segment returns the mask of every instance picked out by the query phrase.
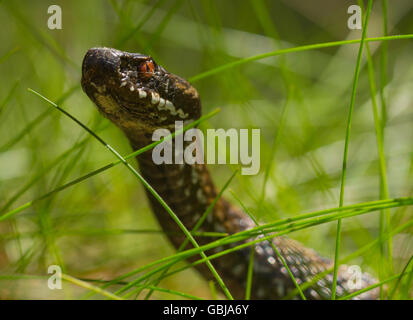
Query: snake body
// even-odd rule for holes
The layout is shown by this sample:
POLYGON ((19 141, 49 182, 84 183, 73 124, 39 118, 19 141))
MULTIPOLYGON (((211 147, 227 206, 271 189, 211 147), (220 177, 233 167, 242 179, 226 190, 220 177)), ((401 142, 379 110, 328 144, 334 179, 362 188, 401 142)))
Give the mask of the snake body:
MULTIPOLYGON (((134 150, 141 148, 153 142, 152 135, 157 128, 166 128, 173 132, 175 121, 193 121, 201 116, 201 103, 198 91, 185 80, 167 71, 148 56, 109 48, 92 48, 85 55, 82 67, 82 86, 84 91, 95 104, 100 112, 124 132, 134 150)), ((244 299, 250 251, 255 249, 252 280, 251 299, 280 299, 286 296, 295 286, 286 268, 273 249, 273 245, 277 249, 299 284, 309 281, 321 272, 332 267, 332 262, 318 255, 314 250, 306 248, 294 240, 283 237, 277 237, 272 240, 272 245, 267 241, 260 242, 251 249, 247 247, 212 260, 213 265, 234 297, 238 299, 244 299)), ((207 168, 204 164, 154 164, 150 150, 136 157, 143 176, 177 215, 187 229, 191 230, 218 194, 207 168)), ((256 226, 248 215, 221 197, 198 231, 236 233, 256 226)), ((179 247, 185 239, 180 229, 154 197, 147 191, 151 206, 161 226, 169 234, 169 239, 175 247, 179 247)), ((327 299, 331 298, 332 274, 328 274, 303 291, 307 299, 327 299)), ((337 284, 337 297, 343 296, 352 292, 348 284, 350 276, 346 266, 340 266, 337 284)), ((363 273, 361 277, 362 288, 372 285, 375 281, 369 274, 363 273)), ((202 263, 196 267, 206 279, 213 279, 211 271, 202 263)), ((356 297, 359 299, 377 299, 377 290, 370 290, 356 297)), ((208 242, 204 236, 197 241, 202 246, 208 242)), ((216 253, 226 247, 209 250, 206 254, 216 253)))

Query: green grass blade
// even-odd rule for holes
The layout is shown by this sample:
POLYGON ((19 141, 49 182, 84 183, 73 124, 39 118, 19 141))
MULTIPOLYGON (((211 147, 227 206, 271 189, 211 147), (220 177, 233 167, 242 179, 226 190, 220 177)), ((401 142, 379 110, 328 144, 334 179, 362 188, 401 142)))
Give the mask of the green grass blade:
MULTIPOLYGON (((207 71, 199 74, 188 79, 188 81, 192 83, 211 76, 215 75, 219 73, 242 65, 251 62, 256 61, 270 57, 296 52, 300 52, 319 49, 333 47, 350 44, 360 43, 362 39, 357 39, 353 40, 348 40, 329 42, 322 43, 309 45, 300 46, 292 48, 282 49, 253 56, 241 59, 228 63, 207 71)), ((367 38, 363 41, 370 42, 396 40, 409 39, 413 38, 413 34, 406 34, 404 35, 395 35, 391 36, 367 38)))
POLYGON ((92 285, 84 281, 78 279, 66 274, 62 274, 62 279, 66 281, 70 282, 78 286, 102 295, 112 300, 123 300, 122 298, 118 296, 107 291, 103 290, 100 288, 92 285))
MULTIPOLYGON (((356 93, 360 71, 361 62, 363 49, 367 31, 368 23, 372 7, 373 0, 369 0, 367 10, 365 17, 365 20, 363 24, 363 30, 362 37, 360 42, 355 71, 353 82, 351 98, 346 130, 342 169, 341 181, 340 194, 339 207, 342 207, 344 202, 344 193, 346 176, 347 168, 347 163, 351 129, 352 117, 353 112, 355 104, 356 93)), ((335 300, 336 296, 337 279, 339 255, 340 250, 341 236, 341 220, 338 220, 337 226, 336 241, 336 245, 334 261, 334 271, 333 276, 332 295, 332 299, 335 300)))
POLYGON ((409 266, 413 260, 413 255, 412 255, 406 264, 399 276, 396 283, 393 288, 390 294, 389 295, 389 300, 393 300, 393 298, 398 287, 400 283, 402 278, 406 273, 408 269, 409 266))

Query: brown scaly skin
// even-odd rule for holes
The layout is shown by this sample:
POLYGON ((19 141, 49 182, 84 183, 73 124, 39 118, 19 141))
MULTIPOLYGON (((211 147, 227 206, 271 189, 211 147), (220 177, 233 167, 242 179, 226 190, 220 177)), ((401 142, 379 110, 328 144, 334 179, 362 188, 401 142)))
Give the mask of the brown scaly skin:
MULTIPOLYGON (((124 52, 108 48, 93 48, 88 51, 84 59, 82 69, 82 85, 83 89, 102 114, 123 130, 135 150, 152 142, 152 132, 158 128, 166 128, 173 132, 175 120, 193 121, 201 116, 201 103, 197 91, 185 80, 168 72, 149 57, 144 55, 124 52), (151 70, 145 65, 154 66, 151 70)), ((151 150, 137 157, 142 174, 145 178, 179 217, 188 230, 192 229, 201 216, 218 194, 205 165, 195 164, 156 165, 152 162, 151 150)), ((254 247, 255 255, 251 298, 256 299, 281 299, 295 287, 286 269, 276 255, 268 242, 262 242, 254 247)), ((293 240, 278 236, 273 243, 285 260, 298 282, 302 283, 310 280, 317 274, 332 266, 331 262, 293 240)), ((245 285, 249 256, 249 247, 211 261, 235 299, 243 299, 245 294, 245 285)), ((199 230, 202 231, 236 233, 255 226, 249 217, 224 199, 220 199, 199 230)), ((329 299, 331 294, 332 275, 330 274, 303 292, 307 299, 329 299)), ((163 229, 171 234, 182 233, 161 205, 148 193, 151 205, 163 229)), ((338 297, 352 292, 347 285, 348 276, 345 265, 339 269, 337 292, 338 297)), ((378 294, 376 289, 356 297, 360 299, 376 299, 378 294)), ((362 274, 362 288, 374 283, 374 279, 367 274, 362 274)), ((168 236, 175 247, 179 247, 184 240, 184 236, 168 236)), ((197 268, 205 278, 212 279, 211 273, 203 264, 197 268)), ((198 240, 201 245, 208 243, 205 237, 198 240)), ((209 255, 226 248, 207 251, 209 255)))

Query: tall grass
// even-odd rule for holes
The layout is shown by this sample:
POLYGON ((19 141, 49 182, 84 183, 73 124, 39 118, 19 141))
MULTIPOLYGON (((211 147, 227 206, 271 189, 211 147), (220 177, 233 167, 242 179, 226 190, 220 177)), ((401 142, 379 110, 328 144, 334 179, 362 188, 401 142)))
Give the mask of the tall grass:
MULTIPOLYGON (((0 2, 0 16, 10 31, 2 34, 0 53, 0 137, 0 298, 159 298, 196 299, 216 297, 214 286, 210 286, 193 271, 194 265, 207 264, 224 293, 219 298, 231 298, 231 294, 214 268, 214 258, 287 234, 329 257, 335 256, 335 267, 342 263, 357 264, 379 278, 378 284, 343 298, 348 299, 380 285, 382 299, 405 299, 411 297, 412 215, 412 177, 413 173, 411 91, 412 14, 409 5, 368 1, 363 31, 348 31, 346 7, 340 2, 330 2, 328 19, 322 8, 314 15, 301 6, 282 2, 254 1, 237 2, 237 10, 233 10, 234 2, 196 1, 75 1, 62 4, 64 30, 52 31, 46 28, 47 2, 0 2), (102 118, 79 88, 81 59, 88 48, 102 45, 132 51, 149 53, 170 71, 188 78, 200 91, 206 116, 193 124, 205 129, 211 127, 261 128, 261 172, 255 177, 240 176, 234 166, 210 166, 221 193, 243 209, 256 221, 256 228, 233 235, 203 233, 187 229, 133 166, 133 157, 152 148, 153 144, 132 153, 124 136, 110 123, 102 118), (173 251, 149 210, 141 184, 153 192, 195 248, 173 251), (64 290, 47 290, 47 266, 60 264, 64 271, 64 290), (203 252, 229 244, 235 246, 207 256, 203 252), (197 246, 198 237, 211 237, 209 245, 197 246), (63 107, 57 113, 44 102, 63 107), (186 258, 198 256, 196 262, 186 263, 186 258), (373 23, 367 24, 370 8, 373 23)), ((247 278, 246 298, 250 297, 254 281, 252 253, 247 278)), ((296 284, 298 288, 286 298, 301 294, 311 283, 296 284)), ((331 295, 335 299, 335 284, 331 295)))

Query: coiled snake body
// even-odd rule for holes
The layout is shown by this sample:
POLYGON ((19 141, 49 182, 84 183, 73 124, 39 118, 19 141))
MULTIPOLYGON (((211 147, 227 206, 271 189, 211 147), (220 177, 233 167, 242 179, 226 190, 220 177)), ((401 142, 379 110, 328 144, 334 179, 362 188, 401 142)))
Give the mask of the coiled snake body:
MULTIPOLYGON (((148 56, 106 48, 93 48, 88 51, 84 59, 82 69, 82 87, 91 100, 95 103, 101 113, 119 127, 125 134, 134 150, 152 143, 152 133, 159 128, 166 128, 173 132, 175 120, 189 121, 197 119, 201 116, 201 102, 197 91, 187 81, 167 71, 148 56)), ((137 156, 141 172, 144 177, 179 217, 188 230, 192 230, 202 214, 218 195, 206 166, 202 164, 167 164, 155 165, 149 151, 137 156)), ((282 299, 295 287, 287 271, 269 243, 264 241, 254 246, 255 254, 251 298, 256 299, 282 299)), ((332 266, 331 262, 293 240, 282 237, 273 238, 273 243, 287 264, 299 284, 310 280, 317 274, 332 266)), ((233 296, 241 300, 245 297, 246 276, 249 260, 249 246, 211 261, 233 296)), ((200 231, 236 233, 256 226, 247 215, 220 197, 212 211, 202 225, 200 231)), ((178 227, 155 198, 148 193, 152 208, 164 230, 173 235, 169 237, 175 247, 179 247, 185 239, 178 227)), ((329 274, 304 291, 304 295, 309 299, 330 299, 333 275, 329 274)), ((342 266, 339 271, 337 286, 337 296, 343 296, 353 291, 348 286, 349 275, 346 271, 346 267, 342 266)), ((377 290, 372 290, 358 296, 359 299, 377 299, 377 290)), ((373 284, 375 279, 364 273, 361 278, 363 287, 373 284)), ((211 272, 202 264, 197 267, 202 275, 208 279, 212 279, 211 272)), ((204 238, 200 238, 198 244, 208 243, 204 238)))

